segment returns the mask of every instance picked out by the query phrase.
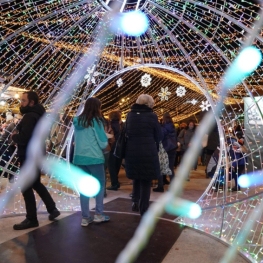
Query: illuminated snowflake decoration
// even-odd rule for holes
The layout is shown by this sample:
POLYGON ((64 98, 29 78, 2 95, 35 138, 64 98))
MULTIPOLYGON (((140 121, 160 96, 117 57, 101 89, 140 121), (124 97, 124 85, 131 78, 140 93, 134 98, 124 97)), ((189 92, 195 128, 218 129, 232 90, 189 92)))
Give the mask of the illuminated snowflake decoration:
POLYGON ((90 80, 93 84, 96 84, 95 76, 96 78, 99 74, 100 76, 100 73, 96 71, 94 73, 95 67, 95 66, 94 64, 92 68, 89 68, 88 66, 87 73, 84 77, 87 81, 87 85, 88 84, 90 80))
POLYGON ((168 91, 169 88, 167 87, 165 88, 161 88, 161 92, 157 95, 160 96, 161 100, 161 101, 166 100, 168 100, 169 97, 167 96, 171 95, 171 92, 168 91))
POLYGON ((196 105, 197 102, 199 102, 195 99, 192 99, 190 102, 191 104, 196 105))
POLYGON ((144 74, 141 78, 141 85, 144 87, 148 87, 151 83, 152 78, 151 77, 149 74, 144 74))
POLYGON ((121 87, 123 84, 123 82, 121 78, 119 78, 116 83, 118 86, 119 87, 121 87))
POLYGON ((185 96, 186 91, 185 87, 181 86, 179 86, 176 91, 177 96, 181 97, 185 96))
POLYGON ((200 106, 203 112, 204 111, 206 110, 207 111, 209 110, 209 106, 210 108, 211 106, 208 101, 204 101, 206 102, 202 101, 202 104, 200 106))

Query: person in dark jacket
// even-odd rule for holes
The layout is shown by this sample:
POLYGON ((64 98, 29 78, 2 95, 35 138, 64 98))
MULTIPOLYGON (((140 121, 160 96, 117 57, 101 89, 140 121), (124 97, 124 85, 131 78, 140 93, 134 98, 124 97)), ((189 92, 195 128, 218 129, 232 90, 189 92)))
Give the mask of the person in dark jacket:
POLYGON ((111 186, 107 187, 107 190, 112 190, 117 191, 119 187, 120 189, 120 184, 118 178, 119 171, 121 166, 122 160, 121 158, 117 158, 113 153, 122 128, 123 124, 121 119, 121 115, 119 111, 114 111, 109 114, 110 125, 112 130, 113 130, 114 136, 114 143, 112 144, 109 156, 108 164, 108 168, 110 176, 111 182, 111 186))
POLYGON ((127 142, 125 152, 125 168, 127 177, 133 180, 133 191, 132 202, 133 200, 132 209, 134 211, 140 211, 141 216, 145 213, 149 206, 150 193, 151 187, 151 181, 158 178, 160 175, 160 167, 158 153, 159 142, 161 141, 161 131, 157 116, 153 111, 154 99, 149 95, 145 94, 141 94, 138 98, 135 104, 131 107, 131 111, 128 113, 126 126, 127 142))
POLYGON ((219 135, 217 124, 215 124, 211 132, 209 133, 207 141, 206 152, 205 161, 206 171, 206 175, 207 179, 209 177, 207 173, 207 167, 212 155, 220 144, 219 135))
MULTIPOLYGON (((11 162, 6 169, 13 171, 11 172, 15 172, 17 171, 17 167, 12 162, 14 160, 10 160, 16 149, 15 145, 11 139, 11 135, 16 126, 18 122, 22 117, 21 115, 17 114, 13 117, 11 113, 10 111, 6 116, 6 122, 7 126, 4 131, 4 132, 0 138, 0 154, 2 158, 1 157, 0 166, 4 168, 9 161, 11 162)), ((1 174, 1 176, 7 177, 9 178, 9 182, 13 182, 14 178, 13 174, 6 172, 1 174)))
MULTIPOLYGON (((170 176, 170 182, 174 177, 174 164, 176 156, 176 149, 178 148, 177 141, 177 133, 171 117, 169 113, 165 113, 163 116, 163 122, 161 126, 162 136, 162 144, 168 155, 169 165, 169 167, 172 173, 170 176), (171 138, 171 140, 168 139, 171 138)), ((158 186, 152 190, 155 192, 164 192, 163 184, 169 184, 171 183, 167 180, 166 175, 164 175, 158 179, 158 186)))
MULTIPOLYGON (((44 107, 39 103, 39 99, 37 93, 32 91, 28 91, 22 94, 21 101, 20 111, 23 116, 22 120, 20 122, 17 126, 17 130, 14 131, 11 136, 12 140, 16 143, 18 148, 17 153, 21 167, 23 165, 26 159, 26 153, 28 145, 38 121, 45 112, 44 107)), ((53 220, 61 214, 57 209, 54 201, 44 185, 42 184, 40 179, 41 175, 41 171, 38 169, 37 175, 35 179, 32 184, 22 191, 23 196, 25 201, 26 211, 26 219, 19 224, 14 225, 14 230, 21 230, 30 228, 34 227, 38 227, 39 224, 37 219, 37 215, 36 202, 34 194, 33 189, 37 192, 45 204, 48 212, 49 212, 49 220, 53 220)))
MULTIPOLYGON (((192 138, 194 135, 196 127, 195 122, 192 120, 191 119, 188 123, 187 129, 186 129, 180 133, 178 137, 178 141, 180 144, 180 146, 184 152, 188 149, 190 148, 191 144, 190 142, 192 138)), ((197 161, 199 160, 196 160, 194 164, 192 166, 195 171, 197 168, 197 161)), ((189 175, 187 180, 190 181, 189 175)))
POLYGON ((239 176, 243 174, 245 170, 246 161, 246 150, 245 152, 246 147, 242 147, 244 144, 244 140, 236 138, 237 137, 231 136, 227 136, 226 140, 227 144, 228 155, 229 155, 231 165, 230 172, 232 179, 234 179, 235 183, 235 187, 234 187, 230 190, 234 191, 238 191, 242 188, 238 185, 238 180, 239 176))

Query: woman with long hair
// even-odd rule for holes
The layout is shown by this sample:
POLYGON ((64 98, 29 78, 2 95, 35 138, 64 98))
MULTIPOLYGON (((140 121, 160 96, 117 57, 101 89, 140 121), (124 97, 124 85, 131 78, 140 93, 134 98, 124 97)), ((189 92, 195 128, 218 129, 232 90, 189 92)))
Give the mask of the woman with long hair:
MULTIPOLYGON (((176 156, 177 140, 177 134, 175 126, 171 117, 169 113, 165 113, 163 116, 163 121, 161 126, 162 136, 162 140, 163 146, 166 151, 168 155, 169 165, 169 167, 172 173, 170 176, 170 182, 174 177, 174 164, 176 156), (171 139, 174 143, 172 146, 171 139), (171 138, 170 142, 169 138, 171 138)), ((158 180, 158 186, 152 190, 155 192, 164 192, 163 184, 169 184, 171 183, 167 180, 166 175, 163 175, 162 178, 160 176, 158 180)))
POLYGON ((80 193, 80 202, 82 214, 82 219, 81 226, 87 226, 94 221, 95 222, 101 222, 110 221, 109 217, 103 214, 103 201, 105 184, 104 165, 104 159, 103 150, 108 146, 108 139, 104 130, 103 120, 101 110, 101 102, 96 98, 89 98, 86 102, 83 111, 80 115, 73 118, 73 123, 75 131, 75 148, 74 152, 73 163, 89 174, 95 177, 100 182, 100 190, 96 197, 96 206, 94 219, 90 216, 89 205, 89 197, 88 197, 80 193))
MULTIPOLYGON (((188 123, 187 129, 182 133, 179 134, 178 139, 179 142, 184 153, 185 151, 191 147, 191 142, 190 144, 192 137, 193 137, 195 132, 196 126, 195 122, 192 120, 191 119, 188 123)), ((192 165, 193 169, 196 170, 197 168, 198 161, 196 158, 196 160, 192 165)), ((187 181, 190 181, 190 179, 188 175, 187 181)))

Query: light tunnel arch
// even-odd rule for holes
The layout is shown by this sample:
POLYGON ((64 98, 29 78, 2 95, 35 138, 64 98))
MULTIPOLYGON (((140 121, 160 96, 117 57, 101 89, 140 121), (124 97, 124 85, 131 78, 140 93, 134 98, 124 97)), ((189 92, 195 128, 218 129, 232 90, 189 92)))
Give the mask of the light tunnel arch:
MULTIPOLYGON (((150 68, 163 69, 168 70, 174 73, 176 73, 186 78, 198 88, 210 103, 213 112, 216 103, 211 97, 207 90, 202 87, 198 82, 191 77, 185 73, 175 68, 165 65, 158 64, 154 64, 148 63, 150 64, 139 64, 124 68, 116 72, 110 76, 100 83, 98 85, 89 95, 88 98, 95 96, 97 92, 101 90, 105 85, 118 76, 135 69, 146 68, 150 68)), ((65 143, 64 147, 66 147, 66 158, 69 162, 71 150, 74 131, 73 126, 70 129, 69 136, 67 142, 67 146, 65 143)), ((215 173, 217 175, 222 161, 222 152, 226 150, 225 143, 224 139, 220 139, 220 156, 217 167, 215 173)), ((220 138, 224 138, 224 133, 223 128, 221 124, 220 118, 215 114, 215 119, 219 134, 220 138)), ((207 188, 200 198, 207 193, 207 192, 215 182, 217 176, 215 176, 208 185, 207 188)), ((77 111, 77 115, 81 113, 83 109, 83 104, 81 104, 77 111)))

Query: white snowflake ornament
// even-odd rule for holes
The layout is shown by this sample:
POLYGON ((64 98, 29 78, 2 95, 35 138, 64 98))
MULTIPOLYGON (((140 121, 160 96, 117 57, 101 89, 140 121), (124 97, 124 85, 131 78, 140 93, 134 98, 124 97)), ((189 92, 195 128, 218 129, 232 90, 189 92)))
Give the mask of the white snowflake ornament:
POLYGON ((209 106, 210 108, 211 106, 208 101, 204 101, 206 102, 202 101, 202 104, 200 106, 203 112, 204 111, 206 110, 207 111, 209 110, 209 106))
POLYGON ((88 67, 87 69, 87 73, 84 77, 84 79, 88 80, 87 81, 87 85, 89 82, 90 81, 92 82, 90 83, 96 84, 95 76, 96 78, 99 74, 100 76, 100 72, 95 71, 94 73, 95 67, 95 66, 94 64, 92 68, 88 67))
POLYGON ((141 85, 144 87, 148 87, 151 83, 152 78, 151 77, 149 74, 144 74, 141 78, 141 85))
POLYGON ((116 83, 118 86, 119 87, 121 87, 123 84, 123 82, 121 78, 119 78, 116 83))
POLYGON ((199 102, 195 99, 192 99, 190 102, 191 104, 196 105, 197 102, 199 102))
POLYGON ((161 100, 161 101, 166 100, 168 100, 169 97, 167 96, 171 95, 171 92, 168 91, 169 88, 167 87, 165 88, 161 88, 161 92, 157 95, 160 96, 161 100))
POLYGON ((177 96, 181 97, 185 96, 186 91, 185 87, 181 86, 179 86, 176 91, 177 96))

